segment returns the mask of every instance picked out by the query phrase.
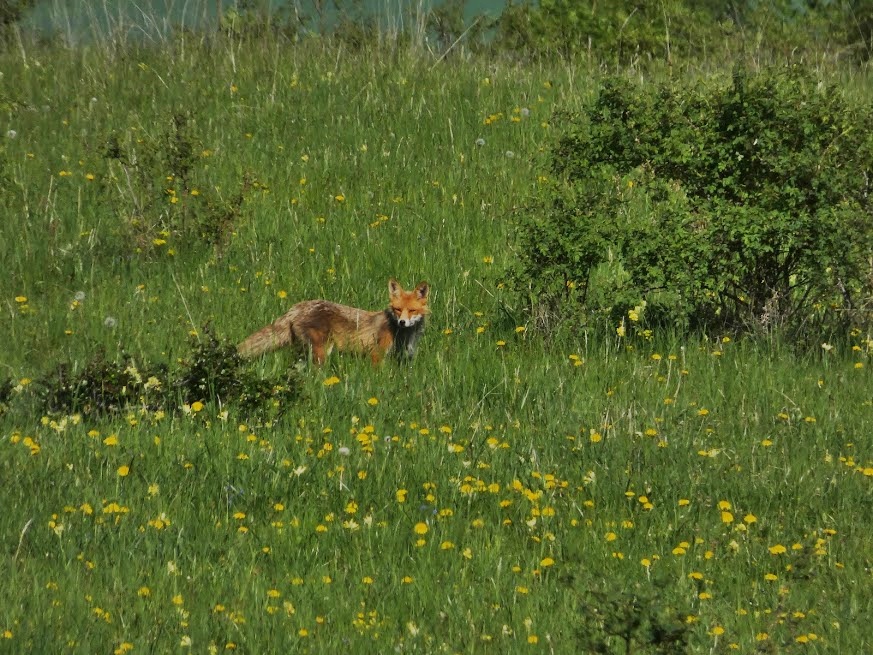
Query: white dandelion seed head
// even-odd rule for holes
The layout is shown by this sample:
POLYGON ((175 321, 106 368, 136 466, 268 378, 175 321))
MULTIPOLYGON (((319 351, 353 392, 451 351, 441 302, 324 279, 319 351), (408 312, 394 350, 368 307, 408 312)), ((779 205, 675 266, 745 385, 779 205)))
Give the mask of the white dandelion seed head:
POLYGON ((17 136, 17 131, 13 129, 9 129, 6 134, 7 138, 11 139, 15 139, 17 136))
POLYGON ((346 446, 342 446, 337 449, 340 456, 348 456, 350 453, 350 449, 346 446))
POLYGON ((505 156, 510 159, 515 157, 515 153, 513 151, 509 150, 508 149, 505 153, 505 156))
POLYGON ((530 109, 526 107, 522 107, 520 111, 521 116, 526 117, 530 116, 530 109))
POLYGON ((74 295, 74 300, 80 302, 84 301, 86 297, 86 296, 85 292, 80 290, 81 291, 77 291, 74 295))
POLYGON ((480 137, 476 139, 475 144, 477 147, 481 147, 485 145, 485 139, 480 137))
POLYGON ((109 329, 114 329, 117 325, 118 322, 116 318, 111 316, 106 316, 103 322, 104 326, 109 329))

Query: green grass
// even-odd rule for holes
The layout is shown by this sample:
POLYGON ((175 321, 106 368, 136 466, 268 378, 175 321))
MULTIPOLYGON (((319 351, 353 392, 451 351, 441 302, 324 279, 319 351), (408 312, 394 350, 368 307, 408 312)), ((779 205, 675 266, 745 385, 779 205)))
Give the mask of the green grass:
MULTIPOLYGON (((513 257, 512 222, 538 184, 553 111, 578 105, 597 89, 597 74, 562 66, 534 68, 484 61, 433 63, 406 51, 354 54, 310 40, 300 44, 203 42, 188 36, 160 50, 37 47, 3 52, 2 133, 0 176, 3 180, 0 298, 0 371, 20 383, 0 424, 4 601, 0 609, 0 649, 15 652, 327 652, 586 652, 605 639, 610 652, 654 652, 644 628, 652 623, 686 632, 687 652, 863 652, 870 649, 873 462, 870 336, 856 331, 830 349, 806 355, 780 343, 612 334, 568 326, 559 340, 542 336, 499 283, 513 257), (169 363, 184 354, 189 335, 209 321, 217 334, 236 341, 273 319, 296 300, 319 297, 373 309, 385 306, 390 275, 409 285, 426 278, 433 288, 431 320, 414 363, 373 369, 367 360, 334 355, 324 369, 303 369, 304 398, 272 424, 251 424, 231 406, 158 414, 133 408, 117 417, 41 416, 33 383, 63 361, 83 362, 98 349, 169 363), (219 224, 220 239, 208 244, 190 221, 215 219, 245 184, 244 201, 219 224), (192 147, 189 180, 165 179, 181 142, 192 147), (114 137, 125 148, 125 163, 106 155, 114 137), (179 114, 187 115, 184 131, 172 127, 179 114)), ((251 365, 266 377, 294 364, 292 356, 277 353, 251 365)))

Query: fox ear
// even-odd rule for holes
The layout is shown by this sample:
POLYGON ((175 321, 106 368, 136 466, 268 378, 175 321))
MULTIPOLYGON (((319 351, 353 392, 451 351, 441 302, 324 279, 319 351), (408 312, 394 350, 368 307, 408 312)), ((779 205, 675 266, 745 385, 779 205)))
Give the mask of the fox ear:
POLYGON ((390 278, 388 282, 388 286, 389 294, 392 297, 396 296, 403 291, 401 286, 394 278, 390 278))
POLYGON ((423 300, 427 298, 429 291, 429 284, 426 282, 420 282, 415 289, 415 291, 419 298, 423 300))

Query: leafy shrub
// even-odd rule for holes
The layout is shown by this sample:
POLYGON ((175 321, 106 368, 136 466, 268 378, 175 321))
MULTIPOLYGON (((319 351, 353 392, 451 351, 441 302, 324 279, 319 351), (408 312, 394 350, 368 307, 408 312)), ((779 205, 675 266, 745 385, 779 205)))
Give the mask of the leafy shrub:
POLYGON ((133 405, 141 406, 153 410, 163 407, 165 403, 164 394, 167 388, 167 377, 165 367, 158 370, 141 369, 131 357, 123 355, 120 361, 108 360, 104 350, 99 350, 84 365, 80 370, 68 363, 61 363, 48 375, 36 382, 45 411, 50 413, 67 412, 80 412, 87 415, 113 413, 133 405))
POLYGON ((245 369, 234 345, 215 337, 207 325, 200 341, 193 337, 188 356, 179 359, 179 370, 171 370, 165 364, 137 363, 130 356, 122 355, 119 360, 109 360, 103 351, 99 351, 81 367, 68 363, 59 364, 52 372, 36 382, 44 412, 52 413, 81 413, 87 415, 108 415, 134 407, 171 413, 179 409, 182 403, 202 402, 238 406, 243 412, 262 418, 275 417, 299 397, 300 385, 292 370, 277 380, 261 379, 245 369))
POLYGON ((14 387, 15 386, 11 379, 7 378, 0 378, 0 416, 3 416, 8 410, 14 387))
POLYGON ((851 105, 837 87, 818 82, 796 67, 750 74, 738 69, 730 82, 710 86, 682 84, 641 87, 616 77, 606 81, 597 99, 578 115, 566 115, 560 122, 561 136, 551 151, 552 184, 544 190, 536 211, 525 216, 518 224, 519 263, 513 274, 517 288, 526 290, 542 315, 585 309, 622 311, 636 304, 676 325, 745 328, 804 327, 810 320, 832 325, 842 319, 869 320, 873 304, 873 210, 870 193, 873 159, 870 108, 851 105))
POLYGON ((595 2, 579 2, 575 0, 542 0, 537 2, 510 3, 496 20, 493 45, 496 50, 520 56, 573 58, 583 54, 599 63, 633 65, 655 61, 698 65, 704 60, 717 61, 753 56, 757 61, 801 60, 804 56, 828 54, 857 61, 868 61, 873 53, 873 4, 868 0, 852 2, 799 2, 795 0, 728 3, 712 1, 668 0, 656 3, 630 3, 623 0, 603 0, 595 2))
POLYGON ((536 56, 559 56, 569 59, 581 54, 592 55, 598 60, 623 65, 656 59, 669 61, 678 56, 688 57, 703 51, 708 42, 721 42, 733 29, 731 22, 719 20, 723 7, 707 7, 705 3, 694 3, 672 0, 656 3, 630 3, 620 0, 581 3, 575 0, 542 0, 537 3, 510 4, 496 21, 495 47, 503 51, 536 56))
POLYGON ((580 622, 575 631, 578 644, 584 652, 595 653, 630 652, 639 653, 680 654, 688 652, 688 643, 692 631, 686 620, 689 611, 681 611, 666 598, 672 590, 662 581, 656 580, 650 589, 639 585, 632 590, 616 590, 602 591, 595 589, 586 590, 579 597, 579 611, 580 622))
POLYGON ((8 26, 16 24, 22 17, 26 11, 36 3, 36 0, 0 0, 0 30, 8 26))
POLYGON ((196 134, 196 117, 188 111, 181 111, 162 121, 163 127, 154 135, 111 132, 100 151, 111 171, 105 180, 98 178, 99 200, 107 205, 107 211, 124 218, 117 224, 116 243, 110 244, 112 248, 132 249, 134 254, 148 255, 170 247, 190 248, 206 244, 220 251, 226 246, 240 217, 243 203, 249 190, 258 184, 244 175, 238 192, 227 198, 220 196, 214 185, 197 183, 204 177, 205 160, 212 155, 196 134), (120 194, 111 182, 114 177, 125 181, 126 193, 120 194))
POLYGON ((282 412, 282 406, 295 401, 300 394, 300 383, 291 368, 282 379, 271 380, 258 378, 251 370, 246 370, 234 344, 214 337, 210 328, 205 326, 201 340, 192 337, 190 356, 181 359, 181 369, 174 375, 172 386, 177 390, 184 402, 191 403, 199 400, 210 399, 220 404, 236 404, 245 412, 257 414, 270 413, 277 414, 282 412))

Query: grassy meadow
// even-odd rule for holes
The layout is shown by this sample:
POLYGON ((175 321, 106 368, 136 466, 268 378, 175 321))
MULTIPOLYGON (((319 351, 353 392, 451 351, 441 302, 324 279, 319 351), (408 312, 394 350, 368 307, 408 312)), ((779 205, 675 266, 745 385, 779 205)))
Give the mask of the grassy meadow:
MULTIPOLYGON (((566 325, 558 339, 543 335, 501 283, 513 258, 513 221, 541 182, 556 111, 581 105, 597 93, 598 73, 582 67, 429 57, 403 48, 354 52, 313 39, 294 44, 182 36, 160 47, 16 45, 0 53, 0 247, 5 273, 0 279, 0 377, 14 383, 0 426, 4 591, 0 611, 0 652, 69 653, 225 652, 616 653, 859 653, 873 651, 873 389, 870 334, 856 329, 811 352, 727 334, 684 338, 628 328, 625 335, 566 325), (387 278, 432 284, 431 316, 415 362, 371 367, 369 360, 334 354, 323 369, 301 366, 302 397, 274 421, 259 421, 205 398, 168 412, 133 405, 113 417, 48 413, 38 404, 39 382, 62 362, 81 364, 102 348, 110 360, 126 353, 138 361, 175 362, 208 323, 215 335, 237 342, 304 298, 324 298, 375 310, 387 306, 387 278)), ((275 375, 296 363, 292 354, 277 352, 249 365, 261 376, 275 375)))

